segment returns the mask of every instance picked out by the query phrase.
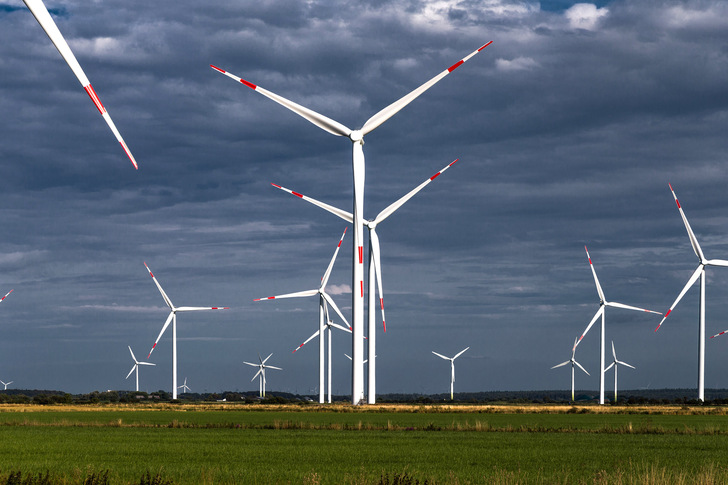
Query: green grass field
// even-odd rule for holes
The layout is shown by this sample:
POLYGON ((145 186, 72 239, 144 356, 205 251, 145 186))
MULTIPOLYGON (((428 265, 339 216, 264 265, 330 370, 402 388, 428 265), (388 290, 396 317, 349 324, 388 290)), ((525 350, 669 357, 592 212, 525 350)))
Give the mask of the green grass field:
POLYGON ((0 475, 19 470, 25 475, 49 472, 51 476, 67 483, 81 483, 87 474, 109 470, 110 483, 137 483, 147 470, 178 483, 350 483, 354 484, 379 483, 383 475, 389 478, 407 476, 422 483, 548 483, 728 483, 728 418, 721 409, 647 411, 600 414, 595 406, 581 413, 566 413, 568 406, 554 412, 535 407, 529 409, 501 407, 452 409, 412 407, 298 407, 222 406, 215 408, 188 405, 151 408, 113 406, 102 408, 0 406, 0 475))

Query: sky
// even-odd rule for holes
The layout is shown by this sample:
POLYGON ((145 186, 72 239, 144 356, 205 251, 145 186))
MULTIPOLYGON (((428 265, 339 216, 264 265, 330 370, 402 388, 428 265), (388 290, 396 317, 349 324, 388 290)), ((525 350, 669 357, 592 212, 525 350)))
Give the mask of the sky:
MULTIPOLYGON (((318 384, 318 342, 291 352, 318 328, 317 298, 254 302, 256 298, 316 288, 347 223, 271 186, 275 183, 350 211, 352 202, 351 142, 326 133, 273 102, 209 68, 211 63, 353 128, 488 41, 493 43, 366 137, 365 217, 369 218, 457 158, 458 162, 379 226, 388 332, 377 334, 378 393, 443 393, 449 390, 449 365, 430 352, 451 355, 470 347, 456 362, 455 391, 569 389, 569 369, 549 367, 569 359, 573 342, 600 306, 584 248, 586 244, 607 299, 665 313, 698 264, 668 186, 671 182, 707 258, 728 258, 728 129, 728 4, 721 1, 602 1, 595 3, 477 0, 339 2, 283 0, 255 2, 172 2, 47 0, 50 11, 140 166, 136 172, 72 73, 21 0, 0 0, 0 227, 0 293, 15 290, 0 306, 0 378, 18 389, 57 389, 72 393, 132 388, 130 345, 138 358, 146 357, 169 312, 143 264, 147 263, 176 306, 230 306, 229 311, 184 313, 178 317, 179 375, 196 392, 256 390, 255 369, 241 363, 274 353, 268 363, 284 368, 268 374, 268 390, 313 394, 318 384)), ((698 287, 690 290, 657 333, 660 316, 615 309, 607 310, 607 347, 613 339, 619 358, 637 367, 619 373, 622 388, 696 388, 698 287)), ((728 270, 707 268, 707 336, 728 329, 728 270)), ((171 333, 167 331, 139 376, 142 391, 171 390, 171 333)), ((347 316, 351 312, 351 235, 348 230, 329 283, 329 292, 347 316)), ((706 342, 706 388, 728 388, 728 335, 706 342)), ((578 389, 598 389, 599 333, 595 326, 578 346, 576 358, 592 375, 577 374, 578 389)), ((334 394, 351 393, 351 336, 342 332, 333 339, 334 394)))

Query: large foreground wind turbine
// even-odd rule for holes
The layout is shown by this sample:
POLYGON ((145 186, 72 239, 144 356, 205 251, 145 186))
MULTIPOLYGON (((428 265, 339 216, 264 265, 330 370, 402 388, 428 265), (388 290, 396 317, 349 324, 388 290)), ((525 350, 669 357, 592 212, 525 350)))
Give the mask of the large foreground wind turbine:
POLYGON ((618 390, 617 375, 618 365, 623 365, 630 368, 635 369, 635 367, 625 362, 621 361, 617 359, 616 353, 613 341, 612 340, 613 361, 604 371, 605 373, 614 366, 614 402, 617 403, 617 388, 618 390))
POLYGON ((144 264, 160 292, 165 302, 170 309, 170 313, 156 340, 151 349, 148 358, 151 354, 167 328, 172 322, 173 358, 173 382, 172 386, 173 392, 173 399, 177 399, 177 343, 176 320, 176 316, 178 312, 198 311, 209 310, 219 310, 230 309, 227 307, 175 307, 149 268, 145 262, 144 264))
POLYGON ((455 374, 454 361, 462 354, 470 348, 467 347, 451 358, 438 353, 433 351, 431 352, 442 359, 450 361, 451 367, 451 377, 450 388, 451 402, 454 397, 454 390, 455 374))
MULTIPOLYGON (((368 300, 368 359, 369 363, 368 372, 368 404, 374 404, 376 400, 376 322, 374 280, 375 276, 378 287, 379 300, 382 316, 384 330, 386 333, 386 323, 383 304, 383 290, 381 270, 380 244, 376 229, 378 225, 386 219, 415 195, 436 178, 443 173, 459 159, 456 159, 405 195, 384 209, 372 220, 363 220, 369 231, 369 243, 368 300)), ((353 214, 301 194, 276 184, 271 185, 289 193, 323 209, 353 224, 353 214)))
POLYGON ((571 401, 574 402, 575 400, 575 366, 577 366, 588 375, 590 375, 582 365, 578 363, 575 359, 575 353, 577 342, 576 336, 575 341, 572 350, 572 354, 571 359, 550 368, 553 369, 564 366, 571 363, 571 401))
POLYGON ((349 138, 352 143, 353 191, 353 213, 354 225, 352 275, 352 320, 353 330, 352 353, 352 404, 359 404, 364 399, 363 388, 363 300, 364 296, 363 273, 363 223, 365 172, 365 162, 363 150, 364 137, 390 118, 427 90, 491 43, 488 42, 416 89, 383 109, 367 120, 360 129, 354 130, 336 121, 212 65, 212 68, 233 79, 287 108, 330 134, 349 138))
POLYGON ((600 302, 600 307, 574 346, 575 349, 596 321, 601 317, 600 357, 600 397, 599 404, 605 404, 605 385, 604 380, 605 372, 604 368, 605 362, 605 317, 606 307, 620 308, 663 315, 662 313, 654 311, 627 305, 620 303, 607 301, 605 297, 587 249, 585 245, 586 252, 594 279, 600 302))
POLYGON ((259 364, 244 362, 244 364, 260 368, 256 374, 255 374, 251 380, 251 382, 257 377, 259 377, 259 396, 264 399, 265 395, 266 378, 265 373, 266 369, 282 370, 282 368, 277 367, 265 364, 272 355, 272 352, 266 359, 262 359, 259 353, 259 364))
POLYGON ((666 313, 655 331, 657 331, 674 308, 693 284, 700 278, 699 330, 698 335, 698 399, 704 402, 704 381, 705 359, 705 293, 706 289, 705 266, 715 266, 728 267, 728 261, 719 259, 706 259, 670 183, 669 186, 685 226, 693 249, 699 261, 698 266, 674 302, 666 313))
POLYGON ((23 0, 26 5, 71 69, 93 102, 136 169, 138 169, 138 165, 102 103, 99 98, 67 43, 42 1, 43 0, 23 0))
MULTIPOLYGON (((332 403, 332 328, 337 328, 348 333, 352 333, 352 329, 339 325, 329 318, 328 305, 324 302, 325 325, 328 341, 328 351, 327 374, 328 403, 332 403)), ((292 351, 295 353, 307 343, 314 338, 318 336, 322 341, 324 338, 324 334, 319 329, 305 341, 292 351)))
MULTIPOLYGON (((325 311, 326 304, 330 305, 344 322, 349 326, 349 324, 330 295, 325 291, 332 269, 347 229, 346 227, 343 233, 327 268, 321 280, 320 286, 316 289, 256 299, 253 301, 264 301, 276 299, 306 297, 319 295, 319 334, 323 336, 324 331, 325 311)), ((324 403, 324 364, 325 357, 324 352, 324 339, 321 337, 319 349, 319 402, 324 403)))
POLYGON ((126 377, 127 380, 131 374, 136 370, 136 391, 139 392, 139 365, 145 365, 154 366, 157 364, 146 362, 141 362, 137 361, 133 352, 130 346, 128 346, 131 356, 134 361, 134 365, 126 377))

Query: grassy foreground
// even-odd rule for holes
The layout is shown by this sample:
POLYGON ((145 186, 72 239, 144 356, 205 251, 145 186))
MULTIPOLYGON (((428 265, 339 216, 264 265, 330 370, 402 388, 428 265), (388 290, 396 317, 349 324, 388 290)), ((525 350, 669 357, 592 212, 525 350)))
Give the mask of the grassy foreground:
POLYGON ((108 471, 109 483, 138 483, 145 473, 157 474, 175 483, 300 483, 307 484, 432 483, 458 484, 475 483, 728 483, 728 410, 724 408, 637 407, 619 408, 610 407, 424 406, 298 406, 184 405, 76 407, 0 405, 0 484, 10 473, 20 471, 24 477, 47 473, 58 483, 82 483, 87 476, 108 471))

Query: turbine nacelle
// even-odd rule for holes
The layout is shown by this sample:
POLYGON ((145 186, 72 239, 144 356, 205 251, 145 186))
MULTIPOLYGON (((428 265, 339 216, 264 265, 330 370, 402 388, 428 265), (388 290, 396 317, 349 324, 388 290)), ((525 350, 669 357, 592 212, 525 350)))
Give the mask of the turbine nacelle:
POLYGON ((364 133, 360 130, 353 130, 348 136, 350 140, 354 143, 359 143, 363 145, 364 143, 363 139, 364 133))

